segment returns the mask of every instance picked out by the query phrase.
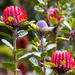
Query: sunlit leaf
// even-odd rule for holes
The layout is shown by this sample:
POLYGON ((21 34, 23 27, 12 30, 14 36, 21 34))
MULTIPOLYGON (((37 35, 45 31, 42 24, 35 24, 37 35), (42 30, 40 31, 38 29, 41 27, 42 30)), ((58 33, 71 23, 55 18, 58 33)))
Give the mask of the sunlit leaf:
POLYGON ((57 37, 57 39, 66 40, 70 41, 69 40, 68 38, 61 37, 57 37))
POLYGON ((37 75, 39 74, 34 71, 33 72, 33 75, 37 75))
POLYGON ((30 60, 30 62, 35 65, 38 66, 38 62, 36 58, 32 57, 28 59, 30 60))
POLYGON ((28 57, 30 55, 32 55, 32 53, 27 53, 22 56, 18 58, 18 60, 28 57))
POLYGON ((46 49, 47 50, 49 50, 57 46, 55 45, 57 44, 51 44, 47 46, 46 49))
POLYGON ((21 30, 17 32, 18 34, 18 36, 19 38, 27 35, 28 33, 28 32, 24 30, 21 30))
POLYGON ((64 23, 71 31, 72 29, 70 25, 67 21, 64 21, 64 23))
POLYGON ((2 38, 2 42, 5 44, 13 50, 13 47, 7 40, 3 39, 2 38))

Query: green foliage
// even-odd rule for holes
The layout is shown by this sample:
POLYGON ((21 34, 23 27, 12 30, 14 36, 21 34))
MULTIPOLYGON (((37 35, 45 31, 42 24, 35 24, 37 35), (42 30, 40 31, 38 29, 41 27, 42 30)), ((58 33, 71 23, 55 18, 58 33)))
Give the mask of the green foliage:
POLYGON ((8 21, 11 22, 13 22, 14 18, 10 16, 9 18, 8 16, 8 21))
POLYGON ((34 71, 33 72, 33 75, 37 75, 39 74, 34 71))
POLYGON ((64 23, 71 31, 72 29, 70 25, 67 21, 64 21, 64 23))
POLYGON ((56 9, 55 8, 55 12, 58 17, 61 17, 63 15, 56 9))
POLYGON ((32 47, 32 50, 35 52, 39 51, 34 47, 32 47))
POLYGON ((57 19, 53 17, 50 17, 51 22, 53 26, 56 26, 57 24, 57 19))
POLYGON ((22 53, 25 49, 20 49, 13 51, 13 54, 18 54, 22 53))
POLYGON ((20 30, 16 33, 18 34, 18 38, 25 36, 29 33, 28 32, 24 30, 20 30))
POLYGON ((65 62, 64 59, 61 63, 61 66, 64 66, 65 62))
POLYGON ((44 9, 40 8, 37 4, 34 8, 37 12, 41 13, 45 10, 44 9))
POLYGON ((2 42, 5 44, 13 50, 13 47, 7 40, 3 39, 2 38, 2 42))
POLYGON ((28 20, 23 20, 19 22, 18 21, 18 25, 27 21, 28 20))
POLYGON ((32 57, 28 59, 30 60, 30 62, 34 65, 38 66, 38 62, 36 58, 32 57))
POLYGON ((57 37, 57 39, 64 40, 70 41, 69 40, 68 38, 61 37, 57 37))
POLYGON ((45 26, 42 30, 42 32, 43 34, 46 28, 45 26))
POLYGON ((56 65, 55 64, 50 62, 46 62, 45 64, 43 63, 41 63, 45 66, 50 68, 51 67, 56 67, 56 65))
POLYGON ((42 68, 38 66, 33 66, 34 70, 39 74, 42 74, 43 72, 42 68))
POLYGON ((12 30, 13 28, 13 27, 5 24, 4 22, 0 21, 0 26, 4 26, 9 29, 12 30))
POLYGON ((43 18, 42 14, 38 14, 35 16, 36 20, 40 21, 38 20, 44 20, 44 16, 43 18))
POLYGON ((57 45, 55 44, 49 44, 46 48, 47 51, 55 47, 57 45))
POLYGON ((15 64, 6 62, 2 62, 1 64, 6 68, 10 70, 15 70, 16 69, 15 64))
POLYGON ((42 52, 41 55, 41 59, 45 58, 47 54, 46 52, 42 52))
POLYGON ((1 35, 11 38, 11 36, 10 35, 3 32, 0 32, 0 36, 1 35))
POLYGON ((72 26, 75 31, 75 17, 72 22, 72 26))

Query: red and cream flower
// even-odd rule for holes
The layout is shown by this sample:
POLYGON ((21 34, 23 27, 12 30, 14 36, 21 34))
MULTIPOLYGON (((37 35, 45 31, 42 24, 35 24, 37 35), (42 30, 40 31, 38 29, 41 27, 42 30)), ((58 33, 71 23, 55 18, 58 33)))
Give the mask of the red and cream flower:
POLYGON ((73 69, 74 64, 73 59, 70 52, 66 51, 56 51, 56 52, 52 54, 51 61, 53 63, 56 65, 56 68, 51 67, 54 69, 57 69, 59 71, 65 71, 63 72, 70 70, 72 67, 73 69), (63 66, 61 66, 61 63, 64 59, 65 63, 63 66))
POLYGON ((17 26, 18 22, 19 22, 25 19, 27 20, 27 16, 26 11, 19 7, 20 6, 14 6, 16 7, 12 6, 8 7, 8 5, 4 10, 4 12, 3 21, 8 25, 12 25, 13 24, 13 26, 17 26), (8 17, 13 17, 14 20, 13 20, 12 24, 11 23, 10 21, 9 23, 8 17))

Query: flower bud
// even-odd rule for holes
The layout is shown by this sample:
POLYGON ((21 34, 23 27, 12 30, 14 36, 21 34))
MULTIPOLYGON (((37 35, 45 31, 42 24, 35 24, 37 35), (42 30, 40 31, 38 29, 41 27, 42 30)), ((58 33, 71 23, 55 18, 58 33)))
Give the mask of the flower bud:
POLYGON ((69 70, 74 67, 74 64, 73 59, 70 53, 71 52, 65 51, 56 51, 56 52, 52 54, 51 61, 53 63, 56 65, 56 68, 52 68, 62 72, 63 71, 64 72, 69 70), (61 66, 61 63, 64 59, 65 63, 63 66, 61 66))
POLYGON ((55 9, 59 11, 61 14, 61 10, 57 8, 51 8, 53 9, 49 9, 48 12, 49 14, 50 12, 50 14, 49 18, 50 16, 58 19, 56 20, 58 21, 64 17, 58 17, 56 14, 55 9))
POLYGON ((71 41, 74 39, 70 36, 69 39, 71 41))
POLYGON ((4 13, 3 20, 7 25, 12 25, 13 23, 13 26, 17 26, 18 25, 18 21, 19 22, 26 19, 27 21, 27 16, 25 11, 21 8, 17 6, 16 7, 12 6, 8 7, 8 6, 4 9, 4 13), (13 19, 12 24, 8 19, 9 17, 13 17, 13 19))
POLYGON ((43 28, 45 28, 44 32, 46 32, 48 28, 48 27, 47 23, 43 20, 39 21, 38 21, 36 25, 39 27, 41 34, 43 32, 43 28))

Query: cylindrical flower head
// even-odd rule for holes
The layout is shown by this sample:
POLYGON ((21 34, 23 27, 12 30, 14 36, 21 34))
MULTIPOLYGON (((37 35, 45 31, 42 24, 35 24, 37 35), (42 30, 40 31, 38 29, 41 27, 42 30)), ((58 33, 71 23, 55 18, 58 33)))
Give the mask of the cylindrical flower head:
POLYGON ((26 11, 19 7, 20 6, 14 6, 16 7, 12 6, 8 7, 8 6, 4 9, 4 13, 3 20, 7 25, 11 25, 11 24, 8 19, 8 17, 14 17, 12 18, 14 19, 12 23, 15 27, 18 23, 19 22, 25 19, 27 20, 27 18, 26 11))
POLYGON ((49 9, 48 12, 49 14, 50 12, 50 14, 49 18, 50 16, 58 19, 56 20, 59 21, 62 17, 61 18, 56 15, 55 10, 55 9, 59 11, 60 13, 61 11, 61 10, 57 8, 51 8, 53 9, 49 9))
MULTIPOLYGON (((51 61, 53 63, 56 65, 56 70, 57 68, 60 72, 61 70, 65 72, 66 71, 71 69, 72 67, 73 69, 74 64, 73 59, 70 53, 71 52, 65 51, 56 51, 56 52, 52 54, 51 61), (63 66, 61 66, 61 63, 64 59, 65 63, 63 66)), ((54 67, 54 69, 55 69, 55 68, 54 67)))
POLYGON ((42 30, 45 26, 46 28, 44 32, 46 32, 48 28, 48 27, 47 23, 43 20, 39 21, 38 21, 36 25, 38 26, 41 32, 42 32, 42 30))

